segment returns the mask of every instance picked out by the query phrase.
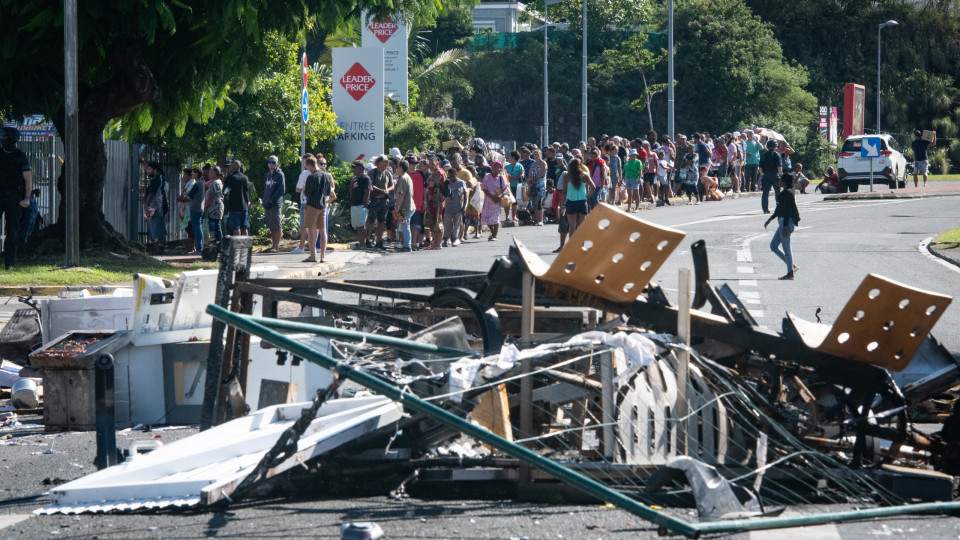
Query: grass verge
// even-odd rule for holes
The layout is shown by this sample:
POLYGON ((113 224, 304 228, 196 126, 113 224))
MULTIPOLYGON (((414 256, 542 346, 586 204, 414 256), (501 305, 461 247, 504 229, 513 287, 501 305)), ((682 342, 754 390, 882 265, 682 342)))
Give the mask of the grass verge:
POLYGON ((934 242, 939 245, 935 246, 939 249, 950 249, 960 251, 960 227, 959 227, 942 232, 934 238, 934 242))
POLYGON ((158 260, 144 253, 134 251, 127 255, 114 254, 106 250, 93 250, 81 253, 79 268, 63 268, 63 257, 55 256, 23 259, 10 271, 0 272, 0 286, 64 286, 130 284, 135 273, 147 274, 168 279, 183 271, 217 267, 217 263, 200 261, 187 263, 167 262, 158 260))

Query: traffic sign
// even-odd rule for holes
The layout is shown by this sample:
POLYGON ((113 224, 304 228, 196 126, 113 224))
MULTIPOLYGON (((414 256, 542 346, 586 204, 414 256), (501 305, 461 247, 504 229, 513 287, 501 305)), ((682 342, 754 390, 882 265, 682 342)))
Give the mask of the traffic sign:
POLYGON ((861 139, 861 157, 866 158, 877 158, 881 157, 880 152, 883 145, 882 139, 878 137, 865 137, 861 139))
POLYGON ((305 87, 302 92, 301 102, 302 118, 303 122, 307 124, 309 116, 308 97, 308 93, 305 87))

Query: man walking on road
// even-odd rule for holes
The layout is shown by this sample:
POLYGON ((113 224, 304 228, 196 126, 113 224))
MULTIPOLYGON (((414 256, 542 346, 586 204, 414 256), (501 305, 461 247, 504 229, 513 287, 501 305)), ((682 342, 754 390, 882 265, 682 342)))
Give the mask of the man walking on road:
POLYGON ((767 148, 760 160, 759 165, 762 173, 761 182, 762 189, 761 200, 761 207, 764 214, 770 213, 768 197, 771 187, 774 189, 775 196, 780 193, 779 180, 780 176, 783 172, 780 154, 776 151, 778 145, 777 141, 770 139, 767 143, 767 148))
POLYGON ((925 188, 928 178, 928 149, 936 146, 936 135, 934 131, 932 140, 928 141, 922 139, 922 130, 914 130, 914 139, 911 143, 911 147, 914 155, 914 171, 913 178, 915 187, 918 187, 918 173, 923 175, 923 185, 925 188))
POLYGON ((269 156, 268 161, 268 172, 265 178, 264 194, 262 198, 262 205, 265 212, 266 225, 270 229, 272 245, 265 253, 278 253, 282 232, 282 212, 283 198, 285 191, 285 177, 283 172, 278 166, 278 156, 269 156))
POLYGON ((4 243, 5 267, 8 271, 15 265, 17 252, 20 241, 19 228, 21 209, 30 207, 30 194, 32 190, 32 174, 28 160, 24 152, 16 147, 19 137, 19 131, 12 127, 3 127, 0 131, 0 213, 6 216, 5 239, 4 243))

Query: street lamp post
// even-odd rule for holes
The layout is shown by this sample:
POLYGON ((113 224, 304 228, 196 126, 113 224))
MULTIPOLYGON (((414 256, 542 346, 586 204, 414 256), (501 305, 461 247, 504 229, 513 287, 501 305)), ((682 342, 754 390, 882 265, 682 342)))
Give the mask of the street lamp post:
POLYGON ((544 98, 544 118, 543 131, 541 141, 541 147, 546 147, 549 143, 549 112, 548 57, 548 8, 551 3, 551 0, 545 0, 544 5, 544 18, 543 22, 544 38, 544 66, 543 70, 544 98))
POLYGON ((583 40, 582 47, 582 134, 582 141, 586 142, 588 137, 587 134, 587 122, 588 118, 587 101, 587 11, 587 0, 582 0, 582 36, 583 40))
POLYGON ((668 86, 667 91, 668 97, 668 134, 671 141, 675 141, 675 118, 674 75, 674 0, 668 0, 668 86))
POLYGON ((887 26, 898 26, 898 22, 894 20, 889 20, 886 22, 878 25, 878 46, 877 79, 877 134, 881 133, 881 30, 887 26))

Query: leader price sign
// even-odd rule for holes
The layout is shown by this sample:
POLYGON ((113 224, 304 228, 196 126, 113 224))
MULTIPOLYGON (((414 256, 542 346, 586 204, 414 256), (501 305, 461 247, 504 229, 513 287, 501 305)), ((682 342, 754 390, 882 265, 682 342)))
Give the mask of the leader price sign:
POLYGON ((362 47, 378 47, 384 49, 384 81, 385 93, 401 103, 408 104, 407 86, 408 82, 408 63, 407 30, 406 25, 401 16, 379 20, 368 19, 368 13, 363 15, 362 47))
POLYGON ((347 47, 333 49, 332 54, 333 83, 332 100, 333 110, 337 117, 337 124, 343 131, 335 139, 334 148, 337 155, 342 161, 366 160, 383 153, 384 113, 384 53, 382 48, 347 47))

